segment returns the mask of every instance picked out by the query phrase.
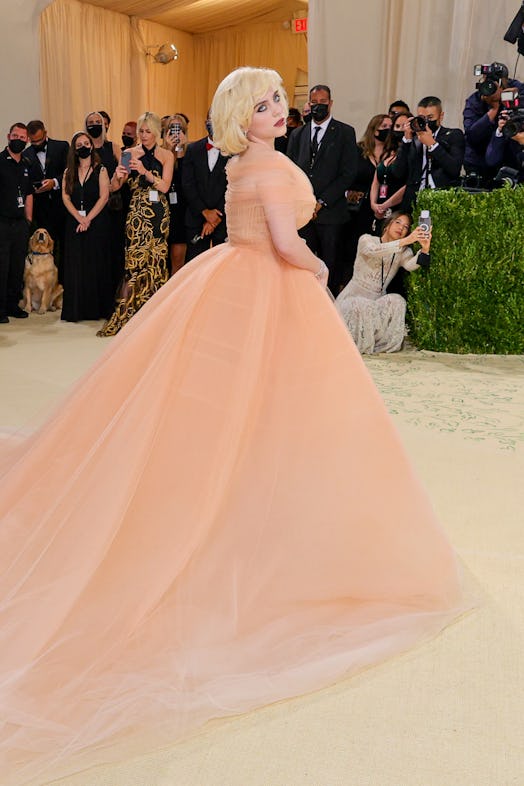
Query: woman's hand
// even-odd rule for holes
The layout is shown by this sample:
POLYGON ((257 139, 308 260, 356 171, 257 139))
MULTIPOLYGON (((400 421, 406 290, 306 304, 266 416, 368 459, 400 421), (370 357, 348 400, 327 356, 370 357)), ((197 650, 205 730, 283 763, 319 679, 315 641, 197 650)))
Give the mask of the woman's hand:
POLYGON ((126 180, 129 174, 127 168, 120 164, 116 167, 114 174, 120 182, 121 181, 126 180))
POLYGON ((508 114, 510 114, 506 111, 502 111, 500 114, 498 122, 498 129, 501 133, 508 120, 508 114))
POLYGON ((327 286, 329 274, 329 270, 326 266, 322 273, 318 278, 318 280, 321 285, 324 289, 327 289, 327 286))
POLYGON ((423 229, 421 227, 417 226, 410 234, 400 240, 399 242, 401 246, 405 246, 410 245, 417 242, 422 246, 425 241, 427 240, 429 244, 431 237, 431 231, 428 233, 423 229))
POLYGON ((87 216, 80 216, 78 220, 78 225, 76 229, 77 234, 78 233, 87 231, 89 228, 91 221, 87 216))
POLYGON ((421 250, 425 253, 429 253, 432 235, 432 229, 430 226, 429 232, 423 232, 423 238, 418 240, 419 244, 420 242, 421 250))
POLYGON ((319 260, 319 265, 318 270, 314 273, 315 277, 320 284, 323 288, 327 288, 327 284, 329 275, 329 269, 325 263, 321 260, 319 260))
POLYGON ((135 153, 130 161, 130 169, 140 175, 144 176, 147 170, 145 168, 140 159, 142 155, 138 155, 135 153))
POLYGON ((387 209, 387 205, 381 204, 372 203, 371 206, 376 219, 381 221, 384 217, 385 213, 387 209))

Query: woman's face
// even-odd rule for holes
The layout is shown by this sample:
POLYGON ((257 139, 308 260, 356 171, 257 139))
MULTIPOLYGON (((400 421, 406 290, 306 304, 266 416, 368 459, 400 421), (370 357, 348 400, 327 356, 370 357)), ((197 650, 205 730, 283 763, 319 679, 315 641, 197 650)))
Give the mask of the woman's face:
POLYGON ((95 113, 91 113, 93 114, 88 115, 86 121, 86 126, 88 129, 92 126, 99 126, 101 130, 103 125, 102 117, 95 113))
POLYGON ((393 128, 394 131, 404 131, 405 125, 407 124, 408 118, 408 117, 404 115, 400 115, 398 116, 397 116, 394 123, 393 128))
POLYGON ((383 236, 385 238, 392 241, 401 239, 407 236, 410 231, 411 225, 409 217, 405 215, 400 215, 389 223, 383 236))
POLYGON ((81 134, 76 138, 75 143, 75 149, 77 152, 80 148, 85 147, 91 150, 92 148, 92 144, 91 140, 87 134, 81 134))
POLYGON ((266 93, 255 105, 250 124, 248 129, 248 133, 257 138, 263 140, 273 140, 277 137, 285 135, 286 131, 286 114, 285 105, 282 101, 281 95, 279 89, 270 88, 266 93))
POLYGON ((386 130, 390 130, 392 125, 392 121, 391 118, 386 116, 379 125, 376 130, 377 133, 377 131, 386 130))
POLYGON ((151 147, 156 143, 156 138, 154 134, 144 122, 139 128, 138 133, 140 142, 147 148, 151 147))

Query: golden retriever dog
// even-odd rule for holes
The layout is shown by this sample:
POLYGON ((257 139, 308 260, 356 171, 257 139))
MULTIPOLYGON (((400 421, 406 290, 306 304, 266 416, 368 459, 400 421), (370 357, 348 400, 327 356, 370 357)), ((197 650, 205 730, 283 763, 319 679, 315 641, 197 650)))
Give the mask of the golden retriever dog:
POLYGON ((33 309, 42 314, 62 308, 63 287, 58 282, 58 272, 54 262, 53 254, 54 242, 45 228, 38 228, 31 236, 29 242, 29 250, 25 262, 23 299, 21 307, 30 314, 33 309))

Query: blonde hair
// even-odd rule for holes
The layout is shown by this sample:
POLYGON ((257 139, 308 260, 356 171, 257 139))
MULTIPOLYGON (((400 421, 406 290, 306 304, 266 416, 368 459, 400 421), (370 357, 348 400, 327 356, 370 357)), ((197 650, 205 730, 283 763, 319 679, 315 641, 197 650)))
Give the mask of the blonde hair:
POLYGON ((256 68, 247 66, 235 69, 221 82, 216 91, 212 102, 210 116, 213 127, 213 139, 214 143, 224 155, 233 155, 243 152, 248 146, 246 134, 252 118, 255 104, 272 88, 279 93, 283 107, 283 115, 287 116, 288 109, 287 98, 280 75, 274 70, 266 68, 256 68))
POLYGON ((146 112, 139 116, 137 123, 137 132, 139 131, 142 124, 144 124, 155 137, 156 144, 161 144, 161 132, 162 128, 161 123, 161 118, 157 114, 150 112, 146 112))
POLYGON ((85 118, 84 125, 85 132, 89 138, 93 140, 94 138, 90 136, 89 132, 87 131, 88 119, 90 117, 95 116, 100 119, 102 128, 101 136, 97 138, 101 139, 103 144, 106 141, 107 135, 103 116, 98 111, 94 111, 88 113, 85 118))

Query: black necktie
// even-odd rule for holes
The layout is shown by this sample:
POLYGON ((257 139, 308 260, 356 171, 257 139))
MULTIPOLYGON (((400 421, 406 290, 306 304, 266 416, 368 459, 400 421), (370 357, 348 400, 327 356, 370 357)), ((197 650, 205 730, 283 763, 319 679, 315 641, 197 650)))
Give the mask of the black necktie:
POLYGON ((313 163, 315 158, 318 151, 319 145, 318 138, 320 130, 320 126, 317 126, 314 130, 313 137, 311 143, 311 163, 313 163))

